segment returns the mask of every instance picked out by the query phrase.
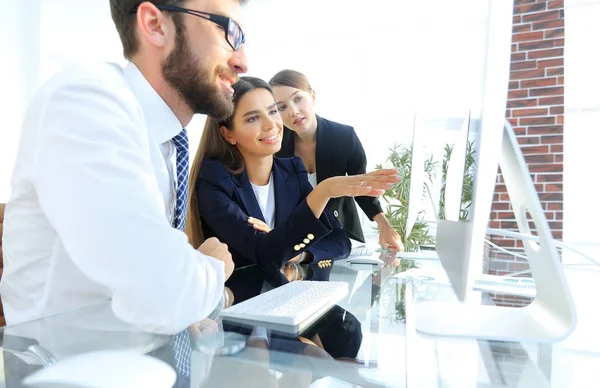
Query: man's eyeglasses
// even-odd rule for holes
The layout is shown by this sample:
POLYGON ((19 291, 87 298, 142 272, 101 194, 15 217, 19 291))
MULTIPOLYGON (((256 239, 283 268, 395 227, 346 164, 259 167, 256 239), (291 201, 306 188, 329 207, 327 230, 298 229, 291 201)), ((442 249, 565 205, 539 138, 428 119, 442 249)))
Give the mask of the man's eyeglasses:
POLYGON ((224 31, 226 40, 233 49, 234 50, 238 51, 245 42, 245 36, 239 24, 232 19, 224 16, 189 9, 170 5, 162 5, 154 4, 158 9, 171 12, 180 12, 200 17, 210 21, 220 26, 224 31))

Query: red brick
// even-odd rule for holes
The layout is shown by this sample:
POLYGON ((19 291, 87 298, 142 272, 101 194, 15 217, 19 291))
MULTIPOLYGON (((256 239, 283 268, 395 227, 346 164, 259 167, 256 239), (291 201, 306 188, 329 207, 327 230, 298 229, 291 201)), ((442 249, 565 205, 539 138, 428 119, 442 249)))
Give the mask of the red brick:
MULTIPOLYGON (((537 105, 537 103, 538 99, 534 98, 530 98, 532 99, 527 99, 511 100, 507 102, 507 107, 510 108, 532 107, 538 106, 537 105)), ((511 82, 515 82, 517 81, 513 81, 511 82)))
POLYGON ((553 212, 546 212, 544 213, 547 220, 554 220, 554 217, 555 213, 553 212))
POLYGON ((539 1, 537 0, 515 0, 514 3, 515 6, 518 5, 533 3, 535 3, 539 1))
POLYGON ((490 220, 488 228, 489 227, 490 228, 500 228, 500 222, 496 221, 491 221, 490 220))
POLYGON ((509 81, 509 90, 518 89, 519 87, 519 81, 509 81))
POLYGON ((514 11, 513 11, 515 15, 519 14, 523 14, 527 13, 545 11, 546 9, 546 4, 543 2, 538 2, 536 3, 527 4, 519 5, 515 5, 514 7, 514 11))
POLYGON ((510 199, 508 195, 509 194, 501 193, 499 194, 500 198, 499 196, 499 201, 510 201, 510 199))
POLYGON ((562 192, 563 190, 563 185, 561 184, 551 183, 553 184, 547 183, 549 184, 545 184, 544 190, 547 192, 562 192))
POLYGON ((556 68, 546 68, 546 76, 550 77, 551 76, 564 76, 564 67, 558 67, 556 68))
POLYGON ((518 228, 518 224, 514 221, 502 221, 500 222, 501 226, 501 229, 516 229, 518 228))
POLYGON ((521 42, 530 41, 540 40, 544 38, 544 32, 542 31, 535 31, 537 32, 517 33, 512 35, 512 41, 513 43, 517 42, 521 42))
POLYGON ((505 118, 510 118, 511 116, 511 110, 509 109, 508 108, 505 112, 505 118))
POLYGON ((554 157, 554 163, 556 164, 565 162, 564 161, 563 154, 555 154, 554 157))
POLYGON ((510 100, 511 99, 518 99, 523 98, 528 96, 528 91, 526 90, 511 90, 513 91, 509 91, 508 94, 507 98, 510 100))
POLYGON ((562 58, 544 59, 537 60, 538 68, 557 67, 561 67, 564 66, 564 58, 560 57, 562 58))
POLYGON ((563 148, 563 144, 555 144, 550 146, 550 152, 553 153, 562 153, 564 152, 563 148))
MULTIPOLYGON (((563 200, 563 194, 558 192, 553 192, 555 193, 539 193, 539 197, 541 201, 554 202, 558 202, 563 200)), ((554 230, 555 228, 550 227, 554 230)))
POLYGON ((548 1, 547 4, 548 9, 560 9, 564 8, 564 0, 556 0, 554 1, 548 1))
POLYGON ((514 15, 513 18, 513 25, 520 24, 522 20, 520 15, 514 15))
POLYGON ((564 76, 561 76, 557 78, 557 84, 560 85, 564 85, 564 76))
POLYGON ((510 74, 510 79, 513 80, 529 79, 536 78, 542 78, 545 76, 545 72, 543 68, 541 69, 537 68, 539 69, 530 70, 516 71, 512 71, 510 74))
MULTIPOLYGON (((532 14, 524 15, 522 17, 522 22, 525 23, 529 22, 548 21, 559 19, 560 15, 559 11, 557 10, 549 10, 551 11, 542 12, 530 13, 532 14)), ((563 24, 564 26, 564 21, 563 24)))
MULTIPOLYGON (((563 222, 559 221, 552 221, 554 222, 549 222, 549 225, 552 230, 562 230, 563 228, 563 222)), ((561 199, 562 201, 562 198, 561 199)))
POLYGON ((560 38, 558 39, 554 39, 554 46, 557 47, 563 47, 565 46, 565 42, 564 38, 560 38))
POLYGON ((517 50, 517 45, 513 43, 511 46, 511 52, 516 52, 517 50))
POLYGON ((562 182, 563 178, 563 174, 537 174, 536 177, 536 181, 539 182, 562 182))
POLYGON ((510 65, 510 71, 520 70, 533 69, 537 68, 537 61, 533 60, 531 61, 512 62, 510 65))
POLYGON ((539 40, 537 41, 533 41, 521 43, 518 44, 517 49, 516 51, 523 52, 531 50, 539 50, 544 49, 555 48, 555 43, 551 40, 539 40))
POLYGON ((530 23, 525 24, 513 25, 512 32, 516 34, 517 33, 527 32, 532 30, 532 24, 530 23))
POLYGON ((511 62, 522 61, 526 60, 526 53, 512 53, 511 56, 511 62))
POLYGON ((563 115, 559 115, 556 120, 557 122, 557 124, 564 124, 564 117, 563 115))
POLYGON ((501 220, 514 220, 515 218, 515 216, 513 212, 507 211, 498 211, 497 214, 498 219, 501 220))
MULTIPOLYGON (((524 126, 546 125, 550 125, 555 123, 555 117, 551 116, 548 116, 544 117, 529 117, 519 118, 519 125, 524 126)), ((528 134, 536 134, 534 133, 530 133, 528 129, 528 134)))
POLYGON ((544 50, 539 50, 531 51, 527 52, 527 59, 537 59, 557 57, 563 57, 564 55, 564 48, 560 47, 561 48, 556 48, 544 50))
POLYGON ((554 38, 564 38, 564 27, 562 28, 557 28, 549 30, 544 31, 544 37, 545 39, 554 38))
MULTIPOLYGON (((561 134, 561 139, 560 143, 562 143, 562 139, 563 127, 562 125, 548 125, 544 126, 533 126, 528 128, 527 135, 544 135, 557 134, 561 134)), ((543 140, 547 136, 542 136, 542 144, 549 144, 543 140)))
POLYGON ((533 164, 528 166, 530 172, 534 173, 555 172, 560 172, 556 170, 560 169, 561 172, 562 170, 562 166, 561 166, 554 164, 533 164))
POLYGON ((503 184, 496 184, 495 188, 495 192, 498 193, 506 193, 507 191, 507 189, 505 185, 503 184))
POLYGON ((505 202, 495 202, 493 203, 492 204, 492 209, 495 210, 499 211, 502 210, 509 210, 509 203, 505 202))
POLYGON ((545 116, 549 113, 547 108, 526 108, 524 109, 512 109, 512 115, 513 117, 534 116, 545 116))
POLYGON ((548 145, 539 145, 537 146, 522 146, 521 149, 524 155, 525 154, 546 154, 549 152, 550 146, 548 145))
POLYGON ((551 154, 537 154, 535 155, 525 155, 525 160, 527 164, 538 164, 553 163, 554 159, 553 155, 551 154))
POLYGON ((548 210, 557 211, 562 211, 563 209, 563 204, 561 203, 549 203, 547 204, 547 208, 548 210))
POLYGON ((521 145, 532 144, 539 144, 540 142, 540 137, 538 136, 521 136, 516 138, 521 145))
POLYGON ((541 96, 564 95, 564 86, 559 86, 561 87, 555 87, 537 88, 529 89, 529 95, 530 97, 535 96, 541 96))
POLYGON ((527 89, 530 88, 537 87, 552 86, 556 85, 556 79, 554 78, 543 78, 539 79, 529 80, 524 80, 520 81, 521 88, 527 89))
POLYGON ((563 213, 562 211, 560 212, 555 212, 554 215, 555 215, 554 218, 556 220, 563 220, 563 213))
POLYGON ((555 96, 557 97, 552 97, 540 98, 539 100, 539 104, 540 106, 547 105, 563 105, 564 103, 564 96, 555 96))
POLYGON ((558 28, 564 28, 564 20, 562 19, 557 19, 555 20, 542 21, 534 22, 532 24, 532 29, 535 30, 542 30, 558 28))

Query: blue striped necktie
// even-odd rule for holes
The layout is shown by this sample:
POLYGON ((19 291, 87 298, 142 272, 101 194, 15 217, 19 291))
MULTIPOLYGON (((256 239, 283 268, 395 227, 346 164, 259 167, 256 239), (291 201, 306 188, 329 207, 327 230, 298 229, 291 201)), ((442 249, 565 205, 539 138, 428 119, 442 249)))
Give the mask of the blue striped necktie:
MULTIPOLYGON (((176 201, 174 215, 172 224, 174 228, 181 230, 185 229, 186 218, 187 214, 189 167, 189 144, 185 127, 180 133, 171 139, 176 151, 176 201)), ((188 330, 184 331, 174 336, 172 340, 176 365, 176 369, 178 373, 188 377, 190 373, 190 364, 191 348, 188 330)))

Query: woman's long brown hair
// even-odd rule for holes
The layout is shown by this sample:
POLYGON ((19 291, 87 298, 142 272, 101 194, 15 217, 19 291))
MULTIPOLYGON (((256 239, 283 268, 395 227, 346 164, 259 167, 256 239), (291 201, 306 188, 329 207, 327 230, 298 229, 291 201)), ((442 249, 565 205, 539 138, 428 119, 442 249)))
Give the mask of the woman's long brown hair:
POLYGON ((245 94, 255 89, 263 88, 272 93, 272 89, 268 83, 258 78, 252 77, 240 77, 239 81, 232 86, 234 91, 233 100, 234 110, 231 116, 220 121, 207 117, 198 149, 190 170, 187 219, 185 232, 188 236, 190 243, 197 249, 204 241, 204 237, 200 217, 200 204, 197 199, 196 188, 202 161, 207 158, 219 160, 231 174, 241 174, 244 169, 244 161, 236 146, 227 142, 221 134, 220 127, 224 126, 229 130, 233 130, 233 120, 238 102, 245 94))

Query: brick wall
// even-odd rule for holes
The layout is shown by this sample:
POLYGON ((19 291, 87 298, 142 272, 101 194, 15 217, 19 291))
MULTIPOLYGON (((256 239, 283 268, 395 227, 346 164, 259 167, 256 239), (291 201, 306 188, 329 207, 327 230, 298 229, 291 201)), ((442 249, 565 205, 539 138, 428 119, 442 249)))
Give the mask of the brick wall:
MULTIPOLYGON (((554 238, 561 239, 563 227, 563 131, 564 109, 564 5, 563 0, 546 1, 532 0, 515 0, 513 23, 512 50, 508 98, 506 116, 513 126, 537 190, 554 238)), ((490 227, 511 230, 516 230, 517 226, 502 177, 499 172, 491 214, 490 227)), ((487 264, 490 273, 500 275, 523 270, 528 268, 526 261, 513 258, 507 255, 493 255, 487 264)), ((514 240, 492 237, 492 241, 505 248, 512 250, 522 250, 522 244, 514 240)), ((511 300, 507 304, 521 305, 511 300)))

